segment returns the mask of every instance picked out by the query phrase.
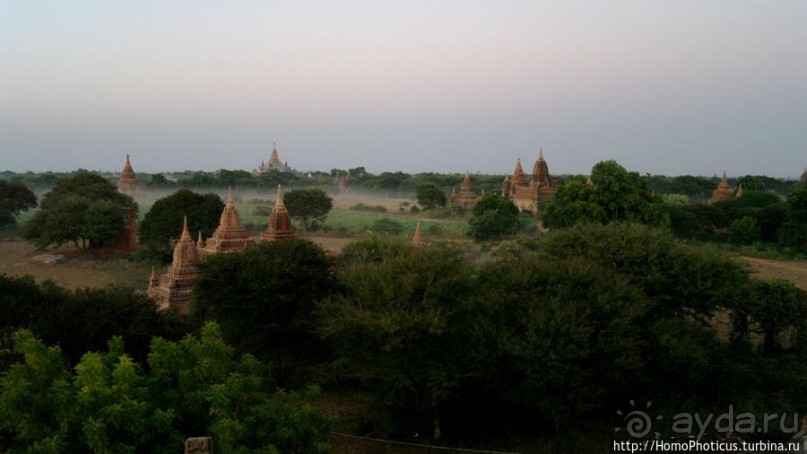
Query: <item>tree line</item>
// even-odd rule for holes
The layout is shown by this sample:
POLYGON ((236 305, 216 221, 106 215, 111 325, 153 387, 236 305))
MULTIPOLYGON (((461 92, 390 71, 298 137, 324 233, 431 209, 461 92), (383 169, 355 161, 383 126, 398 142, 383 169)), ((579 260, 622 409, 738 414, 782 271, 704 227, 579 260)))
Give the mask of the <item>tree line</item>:
POLYGON ((630 400, 653 401, 658 412, 713 411, 731 405, 753 413, 798 411, 807 381, 807 325, 801 315, 807 308, 807 295, 787 281, 751 279, 746 266, 710 247, 683 244, 666 231, 641 224, 618 222, 606 225, 580 224, 540 238, 500 242, 484 257, 471 257, 466 250, 442 243, 418 248, 399 238, 375 237, 352 243, 335 260, 316 245, 301 239, 264 243, 244 251, 212 256, 199 264, 200 273, 187 319, 157 311, 144 297, 123 289, 69 292, 21 278, 0 278, 6 348, 0 349, 7 372, 0 383, 0 411, 18 411, 23 402, 37 402, 37 413, 28 419, 0 418, 0 445, 9 450, 35 446, 46 432, 60 435, 47 443, 75 440, 94 450, 142 443, 172 447, 193 428, 245 447, 259 433, 261 442, 286 452, 275 434, 293 419, 298 452, 318 452, 327 436, 327 421, 313 411, 305 396, 311 386, 372 395, 373 403, 358 432, 409 440, 417 432, 439 442, 472 445, 538 435, 560 444, 576 433, 612 433, 614 412, 630 400), (278 392, 278 388, 300 390, 294 397, 278 392), (163 431, 145 430, 159 421, 163 431), (61 354, 45 345, 61 345, 61 354), (106 346, 101 341, 121 337, 106 346))

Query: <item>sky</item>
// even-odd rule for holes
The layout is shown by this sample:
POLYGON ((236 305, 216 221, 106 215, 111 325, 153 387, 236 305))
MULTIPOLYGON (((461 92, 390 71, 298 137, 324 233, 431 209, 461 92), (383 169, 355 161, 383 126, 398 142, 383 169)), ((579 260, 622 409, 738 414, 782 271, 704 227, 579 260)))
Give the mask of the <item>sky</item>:
POLYGON ((807 4, 802 0, 663 0, 390 1, 162 0, 158 1, 0 0, 0 171, 120 170, 129 152, 135 172, 253 168, 268 159, 275 141, 281 158, 300 171, 364 166, 370 171, 510 173, 519 156, 530 170, 541 146, 552 174, 586 174, 599 160, 614 159, 631 171, 667 175, 762 174, 778 177, 798 177, 807 164, 807 4))

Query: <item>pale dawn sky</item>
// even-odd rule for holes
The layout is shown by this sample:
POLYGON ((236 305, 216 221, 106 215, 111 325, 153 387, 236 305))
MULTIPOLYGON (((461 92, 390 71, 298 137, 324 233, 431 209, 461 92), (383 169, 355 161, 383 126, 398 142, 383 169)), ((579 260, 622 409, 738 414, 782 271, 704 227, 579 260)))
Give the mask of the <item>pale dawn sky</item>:
POLYGON ((763 1, 732 0, 398 1, 90 1, 0 0, 0 170, 120 170, 128 151, 136 171, 251 169, 268 157, 275 140, 282 159, 301 171, 364 166, 370 171, 510 173, 518 156, 530 167, 542 145, 552 173, 586 173, 598 160, 615 159, 629 169, 656 174, 761 174, 796 178, 807 164, 807 3, 803 0, 763 1))

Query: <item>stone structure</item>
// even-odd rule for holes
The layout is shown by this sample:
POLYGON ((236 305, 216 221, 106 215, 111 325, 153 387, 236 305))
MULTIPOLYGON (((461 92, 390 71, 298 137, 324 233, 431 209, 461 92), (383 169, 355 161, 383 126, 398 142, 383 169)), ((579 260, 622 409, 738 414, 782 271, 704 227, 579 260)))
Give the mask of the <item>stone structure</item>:
POLYGON ((710 203, 715 203, 721 201, 734 199, 735 195, 727 180, 725 170, 721 181, 717 187, 713 192, 710 203))
POLYGON ((273 149, 271 153, 270 158, 268 162, 262 162, 260 167, 256 168, 254 173, 259 174, 268 172, 273 171, 286 172, 290 172, 293 170, 288 166, 287 162, 281 162, 279 158, 278 152, 275 144, 273 142, 273 149))
POLYGON ((506 177, 502 187, 502 195, 512 201, 520 211, 531 211, 536 217, 538 213, 539 201, 554 196, 559 182, 551 179, 546 161, 544 159, 542 149, 540 149, 538 158, 533 167, 533 171, 532 178, 528 184, 519 158, 516 163, 512 178, 506 177))
POLYGON ((465 177, 461 185, 459 193, 454 192, 452 187, 452 195, 450 201, 455 204, 464 208, 472 208, 477 202, 478 198, 473 189, 473 184, 470 177, 470 175, 467 171, 465 177))
POLYGON ((346 192, 348 183, 353 179, 349 171, 345 175, 341 174, 338 170, 334 178, 334 182, 337 186, 340 193, 346 192))
POLYGON ((193 281, 198 275, 198 270, 195 265, 198 258, 197 244, 192 238, 188 230, 187 217, 185 217, 182 233, 180 239, 175 245, 173 253, 173 260, 167 271, 158 279, 153 268, 147 292, 148 296, 157 301, 159 308, 163 310, 170 309, 176 310, 183 315, 188 313, 187 303, 191 298, 193 290, 193 281))
MULTIPOLYGON (((220 224, 211 236, 204 242, 204 246, 199 249, 199 255, 203 257, 217 253, 241 250, 249 246, 254 245, 254 241, 249 238, 249 234, 243 226, 238 212, 234 205, 232 194, 232 188, 229 188, 226 203, 220 218, 220 224)), ((201 231, 197 243, 202 241, 201 231)))
POLYGON ((736 198, 738 198, 742 197, 744 192, 743 189, 742 185, 741 183, 738 187, 738 189, 735 195, 736 198))
POLYGON ((806 167, 800 178, 800 182, 803 183, 807 183, 807 167, 806 167))
MULTIPOLYGON (((113 248, 125 251, 132 251, 136 249, 137 245, 137 210, 130 210, 126 215, 125 223, 123 228, 119 233, 113 245, 113 248)), ((118 192, 133 197, 142 195, 143 189, 137 180, 131 165, 128 153, 124 167, 116 187, 118 192)))
POLYGON ((421 247, 427 245, 426 241, 422 234, 420 222, 417 222, 416 227, 412 241, 412 244, 416 247, 421 247))
POLYGON ((282 239, 294 237, 295 235, 291 227, 291 223, 288 212, 284 204, 282 188, 279 183, 275 205, 270 215, 267 229, 261 233, 260 237, 262 241, 274 241, 282 239))
POLYGON ((188 438, 185 443, 185 447, 184 454, 214 454, 214 443, 212 437, 195 437, 193 438, 188 438))
POLYGON ((128 153, 126 156, 126 161, 117 184, 117 188, 118 192, 134 197, 143 193, 143 189, 139 182, 137 181, 136 176, 131 165, 128 153))

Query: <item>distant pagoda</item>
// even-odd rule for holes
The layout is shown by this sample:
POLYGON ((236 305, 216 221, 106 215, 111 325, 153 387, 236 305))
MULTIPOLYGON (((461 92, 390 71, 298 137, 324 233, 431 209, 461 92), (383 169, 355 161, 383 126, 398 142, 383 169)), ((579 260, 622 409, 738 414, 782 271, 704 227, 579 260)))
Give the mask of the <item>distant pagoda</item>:
POLYGON ((452 194, 451 201, 453 203, 464 208, 471 208, 476 204, 478 197, 473 189, 473 184, 468 171, 466 174, 458 193, 452 194))
POLYGON ((730 200, 734 198, 735 196, 734 192, 730 186, 727 179, 725 170, 721 181, 717 187, 713 192, 710 203, 715 203, 721 201, 730 200))
POLYGON ((258 174, 265 173, 272 171, 286 172, 290 172, 293 170, 288 166, 287 162, 280 162, 279 155, 275 143, 273 143, 273 148, 268 162, 262 162, 260 166, 256 168, 254 173, 258 174))
POLYGON ((269 218, 269 223, 267 229, 261 233, 260 237, 262 241, 274 241, 294 237, 295 234, 291 227, 291 222, 283 198, 282 186, 278 184, 276 201, 269 218))
POLYGON ((198 260, 197 244, 192 238, 188 230, 187 216, 185 217, 181 237, 174 247, 172 264, 165 273, 158 280, 153 267, 147 291, 148 296, 154 299, 158 304, 161 310, 173 309, 182 314, 188 314, 187 302, 191 299, 193 291, 193 280, 200 274, 194 263, 198 260))
POLYGON ((117 184, 117 188, 118 192, 131 196, 139 195, 143 193, 143 188, 137 180, 130 162, 130 157, 127 153, 126 157, 126 161, 117 184))
POLYGON ((807 183, 807 167, 805 167, 804 171, 802 174, 800 178, 800 182, 803 183, 807 183))
MULTIPOLYGON (((249 246, 254 245, 254 241, 249 238, 249 234, 243 226, 238 212, 234 205, 231 186, 228 190, 227 200, 220 218, 220 224, 211 236, 204 243, 204 247, 199 249, 199 254, 203 257, 217 253, 241 250, 249 246)), ((197 242, 202 242, 201 231, 197 242)))
POLYGON ((559 182, 551 179, 549 172, 547 163, 544 158, 542 148, 539 148, 539 156, 534 164, 532 177, 528 184, 522 166, 520 158, 518 158, 513 173, 512 179, 506 176, 502 186, 502 195, 506 198, 510 199, 516 205, 520 211, 530 211, 534 216, 538 216, 538 210, 541 200, 554 196, 559 182))

